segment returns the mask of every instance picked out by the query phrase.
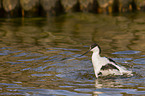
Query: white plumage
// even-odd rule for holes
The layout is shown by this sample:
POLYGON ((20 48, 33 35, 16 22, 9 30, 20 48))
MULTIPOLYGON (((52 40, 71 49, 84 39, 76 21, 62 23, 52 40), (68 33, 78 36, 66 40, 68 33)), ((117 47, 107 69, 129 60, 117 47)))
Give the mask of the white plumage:
POLYGON ((93 65, 96 78, 101 75, 101 76, 114 75, 122 75, 124 74, 132 76, 132 74, 133 76, 132 71, 127 70, 126 68, 115 63, 116 62, 112 60, 112 59, 104 57, 101 57, 100 54, 101 49, 100 48, 97 44, 93 44, 92 46, 91 44, 90 50, 83 54, 83 55, 89 52, 90 51, 92 51, 93 52, 92 57, 92 61, 93 65))

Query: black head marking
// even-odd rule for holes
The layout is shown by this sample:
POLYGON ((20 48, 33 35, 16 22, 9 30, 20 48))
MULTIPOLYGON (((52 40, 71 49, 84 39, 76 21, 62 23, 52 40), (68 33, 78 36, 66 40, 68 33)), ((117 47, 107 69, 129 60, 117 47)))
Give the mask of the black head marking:
POLYGON ((101 49, 99 45, 95 43, 91 45, 90 48, 91 49, 95 48, 97 45, 100 51, 99 53, 101 53, 101 49))
POLYGON ((92 49, 97 46, 99 45, 95 43, 91 45, 90 48, 91 49, 92 49))

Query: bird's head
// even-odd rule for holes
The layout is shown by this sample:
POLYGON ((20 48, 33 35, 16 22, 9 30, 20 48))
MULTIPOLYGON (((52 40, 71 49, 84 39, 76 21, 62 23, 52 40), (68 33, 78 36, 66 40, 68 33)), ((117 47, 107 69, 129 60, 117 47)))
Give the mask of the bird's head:
POLYGON ((101 52, 101 50, 98 44, 95 43, 91 45, 89 50, 83 54, 78 57, 80 57, 86 54, 90 51, 94 52, 98 52, 99 55, 101 52))
POLYGON ((101 49, 98 44, 95 43, 90 46, 90 51, 95 52, 101 53, 101 49))

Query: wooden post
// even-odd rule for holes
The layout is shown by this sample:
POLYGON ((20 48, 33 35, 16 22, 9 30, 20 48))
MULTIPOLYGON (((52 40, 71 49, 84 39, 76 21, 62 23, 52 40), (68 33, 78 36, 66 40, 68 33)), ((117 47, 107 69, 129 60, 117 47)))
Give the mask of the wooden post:
POLYGON ((121 12, 128 12, 130 7, 131 7, 130 4, 130 0, 119 0, 119 5, 120 9, 119 7, 120 11, 121 12))
POLYGON ((61 1, 59 0, 40 0, 40 4, 42 7, 44 11, 42 12, 46 12, 42 14, 45 14, 47 16, 54 15, 58 15, 64 12, 63 6, 61 5, 61 1))
POLYGON ((19 17, 20 16, 19 11, 19 4, 18 0, 1 0, 0 7, 1 5, 0 10, 1 13, 0 14, 0 17, 19 17))
POLYGON ((99 12, 102 13, 112 13, 112 10, 113 0, 98 0, 99 8, 100 6, 99 12))
POLYGON ((137 7, 138 10, 145 11, 145 0, 133 0, 137 3, 135 3, 137 7))
POLYGON ((39 0, 20 0, 20 4, 22 9, 22 17, 32 17, 39 16, 39 0))
POLYGON ((67 12, 73 12, 80 11, 80 5, 78 0, 61 0, 61 3, 66 13, 67 12))
POLYGON ((93 0, 79 0, 80 4, 80 10, 84 12, 89 12, 88 8, 91 6, 88 6, 93 4, 93 0))

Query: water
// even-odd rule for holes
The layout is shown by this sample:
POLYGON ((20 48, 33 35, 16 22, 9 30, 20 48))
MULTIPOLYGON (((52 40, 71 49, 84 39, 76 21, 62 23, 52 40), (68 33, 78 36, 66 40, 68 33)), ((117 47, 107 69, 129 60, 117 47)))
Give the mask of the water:
POLYGON ((31 96, 70 96, 90 96, 95 95, 104 96, 141 95, 145 95, 145 52, 144 50, 145 46, 144 41, 145 43, 145 22, 144 13, 138 13, 122 14, 118 16, 100 15, 96 14, 96 15, 85 13, 77 13, 73 14, 67 14, 63 16, 58 17, 42 18, 22 18, 4 19, 0 19, 0 85, 0 95, 15 95, 24 96, 22 95, 31 96), (97 42, 101 46, 102 50, 102 56, 110 57, 118 63, 133 71, 134 76, 130 77, 120 76, 112 78, 100 78, 96 79, 93 71, 93 67, 91 61, 91 53, 87 54, 82 57, 76 57, 89 50, 89 45, 93 42, 97 42))

